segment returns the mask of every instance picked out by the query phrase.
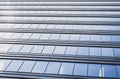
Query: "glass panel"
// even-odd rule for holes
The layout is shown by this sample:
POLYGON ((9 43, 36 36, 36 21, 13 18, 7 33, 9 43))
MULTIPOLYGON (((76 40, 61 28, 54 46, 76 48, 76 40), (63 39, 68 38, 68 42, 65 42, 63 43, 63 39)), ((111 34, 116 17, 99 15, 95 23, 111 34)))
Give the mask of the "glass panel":
POLYGON ((102 75, 102 70, 101 65, 95 64, 89 64, 88 69, 88 76, 97 76, 101 77, 102 75))
POLYGON ((77 49, 77 47, 67 47, 65 54, 74 55, 76 55, 77 49))
POLYGON ((19 71, 22 72, 30 72, 33 67, 35 63, 35 61, 24 61, 24 62, 20 68, 19 71))
POLYGON ((21 38, 22 39, 29 39, 32 34, 33 33, 24 33, 21 38))
POLYGON ((101 56, 101 52, 100 49, 102 48, 90 48, 90 55, 101 56))
POLYGON ((52 34, 50 38, 50 39, 55 40, 59 39, 60 35, 61 34, 52 34))
POLYGON ((71 34, 70 40, 75 40, 79 41, 80 35, 73 35, 71 34))
POLYGON ((0 52, 5 52, 5 53, 13 46, 8 44, 3 44, 1 48, 0 47, 0 52))
POLYGON ((111 36, 104 36, 106 35, 102 36, 104 35, 100 36, 102 37, 102 41, 111 41, 111 36))
POLYGON ((87 76, 87 64, 75 64, 75 66, 73 74, 76 75, 82 75, 87 76))
POLYGON ((113 49, 111 48, 102 48, 102 56, 114 56, 113 53, 113 49))
POLYGON ((5 70, 7 66, 8 66, 11 61, 12 60, 0 60, 0 71, 1 71, 5 70))
POLYGON ((32 39, 39 39, 41 35, 42 34, 31 34, 33 35, 29 38, 32 39))
POLYGON ((23 45, 13 45, 9 51, 7 52, 19 52, 23 45))
POLYGON ((102 65, 103 73, 103 77, 116 77, 117 76, 116 71, 116 67, 113 65, 102 65))
POLYGON ((63 34, 60 36, 60 40, 69 40, 70 35, 63 34))
POLYGON ((45 46, 44 50, 43 50, 42 54, 52 54, 55 47, 56 46, 45 46))
POLYGON ((64 54, 65 52, 66 46, 56 46, 54 53, 55 54, 64 54))
POLYGON ((47 68, 46 73, 51 73, 58 74, 58 73, 61 63, 55 62, 50 62, 47 68))
POLYGON ((120 36, 112 36, 112 41, 116 41, 115 42, 119 41, 120 43, 120 36))
POLYGON ((88 47, 78 47, 78 50, 77 55, 88 55, 89 49, 88 47))
POLYGON ((73 69, 74 64, 72 63, 62 63, 62 65, 60 69, 59 74, 67 74, 72 75, 73 69))
POLYGON ((23 62, 24 61, 18 60, 13 60, 10 64, 6 70, 7 71, 17 71, 23 62))
POLYGON ((49 39, 50 35, 51 34, 42 34, 40 38, 41 39, 47 39, 45 40, 49 39))
POLYGON ((120 57, 120 48, 114 48, 115 57, 120 57))
POLYGON ((33 46, 34 45, 24 45, 22 49, 19 51, 22 53, 29 53, 31 50, 33 46))
POLYGON ((120 77, 120 66, 117 66, 117 73, 119 79, 120 77))
POLYGON ((10 38, 12 39, 16 39, 20 38, 23 34, 24 33, 14 33, 14 35, 10 38))
POLYGON ((90 35, 81 35, 80 40, 85 40, 89 41, 90 39, 90 35))
POLYGON ((94 41, 100 41, 100 35, 91 35, 91 40, 94 41))
POLYGON ((32 50, 31 53, 41 53, 44 47, 45 46, 41 46, 37 45, 39 46, 35 45, 32 50))
POLYGON ((44 62, 40 61, 36 63, 32 71, 32 72, 39 73, 44 73, 45 70, 47 66, 48 62, 44 62))

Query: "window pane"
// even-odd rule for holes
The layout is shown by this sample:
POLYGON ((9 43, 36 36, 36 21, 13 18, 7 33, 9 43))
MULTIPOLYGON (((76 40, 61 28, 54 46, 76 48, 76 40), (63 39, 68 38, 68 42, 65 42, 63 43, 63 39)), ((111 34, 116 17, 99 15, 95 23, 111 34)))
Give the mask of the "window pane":
POLYGON ((60 37, 60 40, 69 40, 70 35, 64 34, 63 33, 60 37))
POLYGON ((23 39, 29 39, 32 34, 33 33, 24 33, 22 37, 20 38, 23 39))
POLYGON ((34 45, 24 45, 20 51, 22 53, 29 53, 31 50, 33 46, 34 45))
POLYGON ((45 40, 49 39, 50 35, 51 34, 42 34, 40 38, 41 39, 47 39, 45 40))
POLYGON ((119 40, 120 42, 120 36, 112 36, 112 41, 118 42, 119 40))
POLYGON ((41 35, 42 34, 31 34, 33 35, 29 38, 32 39, 39 39, 41 35))
POLYGON ((113 65, 102 65, 103 73, 103 77, 116 77, 116 67, 113 65))
POLYGON ((52 34, 50 38, 50 39, 55 40, 59 39, 60 34, 52 34))
POLYGON ((102 56, 114 56, 113 53, 113 49, 111 48, 102 48, 102 56))
POLYGON ((48 62, 44 62, 40 61, 36 63, 32 71, 32 72, 39 73, 44 73, 45 70, 47 66, 48 62))
POLYGON ((65 52, 66 46, 56 46, 54 53, 55 54, 64 54, 65 52))
POLYGON ((6 70, 7 71, 17 71, 19 67, 20 67, 23 62, 24 61, 18 60, 13 60, 10 64, 6 70))
POLYGON ((31 53, 41 53, 44 47, 45 46, 39 46, 35 45, 32 50, 31 53))
POLYGON ((61 63, 54 62, 50 62, 47 68, 46 73, 51 73, 58 74, 58 73, 60 66, 61 63))
POLYGON ((35 63, 35 61, 24 61, 24 62, 20 68, 19 71, 22 72, 30 72, 32 68, 35 63))
POLYGON ((72 55, 76 55, 77 49, 77 47, 67 47, 67 49, 65 53, 66 54, 72 55))
POLYGON ((78 41, 80 37, 80 35, 72 35, 71 33, 70 40, 77 40, 78 41))
POLYGON ((117 66, 117 73, 119 79, 120 77, 120 66, 117 66))
POLYGON ((73 68, 74 64, 72 63, 62 63, 62 66, 61 66, 59 74, 67 74, 72 75, 73 68))
POLYGON ((81 35, 80 40, 85 40, 89 41, 90 39, 90 35, 81 35))
POLYGON ((101 38, 102 36, 102 41, 111 41, 111 36, 103 36, 102 34, 101 38))
POLYGON ((12 60, 0 60, 0 69, 1 71, 5 70, 7 66, 8 66, 11 61, 12 60))
POLYGON ((75 64, 75 66, 73 74, 76 75, 80 75, 87 76, 87 64, 75 64))
POLYGON ((45 46, 44 50, 43 50, 42 54, 52 54, 55 47, 56 46, 45 46))
POLYGON ((120 48, 114 48, 115 57, 120 57, 120 48))
POLYGON ((19 52, 23 45, 13 45, 9 51, 10 52, 19 52))
POLYGON ((101 53, 100 48, 90 48, 90 55, 101 56, 101 53))
POLYGON ((91 35, 91 41, 100 41, 100 35, 91 35))
POLYGON ((100 76, 101 78, 102 74, 102 70, 101 72, 102 68, 101 70, 101 65, 93 64, 89 64, 88 69, 88 76, 100 76))
POLYGON ((78 50, 77 55, 88 55, 89 51, 89 48, 87 47, 79 47, 78 50))

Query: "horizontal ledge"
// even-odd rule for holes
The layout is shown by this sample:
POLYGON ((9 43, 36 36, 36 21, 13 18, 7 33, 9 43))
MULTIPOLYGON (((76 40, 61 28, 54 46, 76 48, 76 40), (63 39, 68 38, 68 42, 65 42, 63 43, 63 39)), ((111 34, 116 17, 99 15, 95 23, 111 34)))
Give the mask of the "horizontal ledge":
POLYGON ((35 14, 31 13, 30 14, 28 13, 29 14, 25 13, 24 14, 22 13, 17 13, 13 14, 9 13, 4 14, 6 13, 2 14, 0 12, 0 16, 8 16, 6 17, 10 16, 11 18, 11 16, 16 17, 94 17, 105 18, 103 17, 112 18, 120 18, 120 14, 49 14, 51 13, 47 14, 45 14, 47 13, 43 14, 33 13, 35 14))
POLYGON ((74 2, 64 3, 65 2, 60 3, 56 2, 58 3, 52 3, 48 2, 44 3, 35 3, 35 5, 33 1, 33 5, 31 2, 31 4, 23 3, 17 3, 15 4, 11 2, 7 3, 3 3, 1 4, 0 2, 0 6, 120 6, 120 3, 119 2, 117 3, 118 2, 114 3, 116 2, 110 3, 112 2, 107 2, 103 3, 105 2, 102 3, 98 2, 100 3, 96 3, 92 2, 94 3, 90 2, 89 3, 87 2, 83 2, 79 3, 81 2, 75 3, 76 2, 72 3, 74 2))
POLYGON ((108 8, 0 8, 0 11, 120 11, 120 8, 112 8, 114 9, 108 8))
POLYGON ((9 71, 5 71, 0 73, 0 77, 7 78, 13 78, 24 79, 28 78, 26 79, 50 79, 48 78, 55 79, 119 79, 119 78, 105 77, 101 77, 87 76, 83 76, 73 75, 69 75, 65 74, 67 75, 63 74, 52 74, 48 73, 50 74, 45 73, 47 74, 39 73, 25 72, 21 72, 9 71))
POLYGON ((12 23, 17 24, 57 24, 70 25, 105 25, 114 26, 112 25, 120 26, 120 22, 118 21, 119 22, 115 21, 116 22, 110 21, 81 21, 67 20, 46 20, 42 21, 42 20, 37 21, 33 20, 0 20, 0 23, 3 23, 14 24, 12 23))
POLYGON ((4 59, 19 60, 25 60, 40 61, 45 61, 58 62, 62 62, 77 63, 81 63, 96 64, 113 64, 114 65, 115 64, 120 65, 120 58, 108 57, 93 56, 75 56, 69 55, 71 56, 59 55, 53 55, 39 54, 22 54, 24 53, 19 54, 15 53, 17 54, 13 53, 1 54, 3 53, 0 54, 0 59, 4 59))
POLYGON ((37 29, 31 28, 33 29, 27 28, 13 28, 11 29, 0 29, 0 32, 14 33, 40 33, 53 34, 80 34, 93 35, 120 35, 120 31, 110 30, 84 30, 70 29, 37 29))
POLYGON ((91 47, 103 47, 116 48, 120 48, 120 42, 105 42, 91 41, 70 41, 60 40, 62 41, 56 40, 33 40, 29 39, 31 40, 27 39, 0 39, 0 44, 21 44, 25 45, 23 44, 28 45, 49 45, 64 46, 76 46, 91 47))

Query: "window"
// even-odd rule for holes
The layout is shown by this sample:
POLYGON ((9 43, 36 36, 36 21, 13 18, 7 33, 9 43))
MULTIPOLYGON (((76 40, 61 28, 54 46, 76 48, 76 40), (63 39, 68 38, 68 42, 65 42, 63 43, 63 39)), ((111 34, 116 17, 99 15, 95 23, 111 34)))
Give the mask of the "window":
POLYGON ((101 50, 100 49, 102 48, 90 48, 90 55, 97 56, 101 56, 101 50))
POLYGON ((67 47, 65 54, 70 55, 76 55, 77 51, 77 47, 67 47))
POLYGON ((35 61, 24 61, 24 62, 21 67, 20 66, 19 72, 30 72, 33 67, 35 63, 35 61))
POLYGON ((40 61, 38 63, 38 60, 34 67, 32 71, 32 72, 37 73, 44 73, 45 69, 46 69, 48 62, 44 62, 40 61))
POLYGON ((102 56, 114 56, 113 53, 113 49, 111 48, 102 48, 102 56))
POLYGON ((41 35, 42 34, 31 34, 33 35, 29 38, 32 39, 39 39, 41 35))
POLYGON ((66 34, 61 34, 60 39, 61 40, 69 40, 70 35, 66 34))
POLYGON ((34 45, 24 45, 20 51, 22 53, 29 53, 31 50, 33 46, 34 45))
POLYGON ((117 67, 117 73, 119 79, 120 77, 120 65, 118 66, 117 67))
POLYGON ((54 53, 55 54, 64 54, 65 52, 66 46, 56 46, 54 53))
POLYGON ((74 70, 73 75, 76 75, 87 76, 87 64, 75 64, 75 66, 74 70))
POLYGON ((62 65, 60 69, 59 74, 67 74, 72 75, 73 69, 74 64, 72 63, 62 63, 62 65))
POLYGON ((120 48, 114 48, 115 57, 120 57, 120 48))
POLYGON ((89 64, 88 67, 88 76, 97 76, 101 77, 102 75, 102 70, 101 65, 97 64, 89 64))
POLYGON ((52 54, 55 47, 56 46, 45 46, 44 50, 43 50, 42 54, 52 54))
POLYGON ((103 77, 116 77, 117 76, 116 71, 116 69, 115 65, 102 65, 103 77))
POLYGON ((10 64, 6 70, 7 71, 17 71, 23 62, 24 61, 18 60, 13 60, 10 64))
POLYGON ((100 36, 102 37, 102 41, 111 41, 111 36, 104 36, 106 35, 102 36, 104 35, 100 36))
POLYGON ((13 45, 9 51, 7 52, 14 52, 18 53, 19 52, 23 45, 13 45))
POLYGON ((55 62, 49 62, 46 72, 47 73, 49 73, 58 74, 58 73, 61 63, 55 62))
POLYGON ((35 45, 32 50, 31 53, 41 53, 44 47, 44 46, 35 45))
POLYGON ((4 71, 11 61, 12 60, 0 60, 0 71, 4 71))
POLYGON ((78 50, 77 55, 88 55, 89 49, 88 47, 78 47, 78 50))

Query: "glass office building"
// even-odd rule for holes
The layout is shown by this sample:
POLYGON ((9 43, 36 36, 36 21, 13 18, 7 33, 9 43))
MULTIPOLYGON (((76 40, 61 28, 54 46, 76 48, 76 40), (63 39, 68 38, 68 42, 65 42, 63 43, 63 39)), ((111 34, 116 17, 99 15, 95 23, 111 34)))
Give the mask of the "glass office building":
POLYGON ((120 0, 0 0, 0 79, 120 79, 120 0))

